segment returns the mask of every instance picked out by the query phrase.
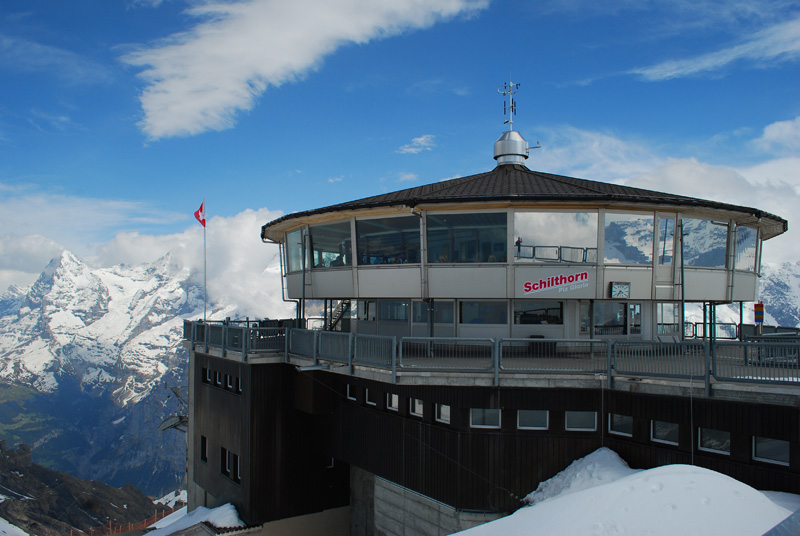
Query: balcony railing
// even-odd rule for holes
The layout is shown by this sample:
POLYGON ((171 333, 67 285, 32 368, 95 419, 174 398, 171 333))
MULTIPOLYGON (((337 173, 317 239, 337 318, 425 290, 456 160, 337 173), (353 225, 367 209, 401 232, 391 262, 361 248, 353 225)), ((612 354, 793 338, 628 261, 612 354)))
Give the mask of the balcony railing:
POLYGON ((273 327, 257 327, 248 322, 203 323, 186 320, 184 324, 184 337, 196 349, 216 348, 225 356, 230 351, 244 361, 253 356, 272 355, 287 361, 298 357, 312 360, 314 364, 337 363, 347 366, 351 375, 356 366, 388 370, 396 383, 398 373, 452 372, 487 376, 497 386, 501 377, 517 374, 537 375, 558 374, 592 375, 603 374, 610 388, 617 377, 645 377, 702 381, 707 395, 711 392, 712 378, 721 382, 790 385, 800 386, 800 338, 764 339, 753 342, 716 341, 712 342, 696 340, 679 342, 633 341, 614 341, 599 339, 563 340, 559 339, 412 337, 396 337, 273 327))

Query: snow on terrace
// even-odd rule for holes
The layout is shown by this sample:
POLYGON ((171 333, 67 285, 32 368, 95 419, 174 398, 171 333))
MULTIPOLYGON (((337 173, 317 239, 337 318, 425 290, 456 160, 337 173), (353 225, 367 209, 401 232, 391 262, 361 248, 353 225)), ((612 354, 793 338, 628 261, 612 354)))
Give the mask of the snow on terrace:
POLYGON ((572 463, 568 468, 542 484, 525 499, 532 504, 505 518, 458 533, 467 536, 513 536, 550 534, 611 535, 627 534, 646 535, 762 535, 800 508, 800 496, 773 492, 760 492, 736 480, 711 470, 685 465, 669 465, 647 470, 633 470, 611 450, 603 448, 572 463))

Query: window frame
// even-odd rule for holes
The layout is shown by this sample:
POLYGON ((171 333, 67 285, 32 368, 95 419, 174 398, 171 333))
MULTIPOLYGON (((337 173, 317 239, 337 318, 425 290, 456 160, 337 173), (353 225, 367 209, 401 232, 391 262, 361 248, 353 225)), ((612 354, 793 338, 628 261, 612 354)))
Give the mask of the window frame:
POLYGON ((633 437, 633 417, 629 415, 620 414, 614 413, 608 413, 608 433, 628 437, 633 437), (622 417, 626 417, 630 419, 630 425, 631 431, 627 432, 616 430, 612 428, 613 418, 615 416, 622 417))
POLYGON ((346 383, 346 399, 352 401, 357 401, 357 394, 353 385, 348 383, 347 385, 346 383))
POLYGON ((398 394, 392 393, 386 393, 386 408, 391 411, 399 412, 400 402, 399 398, 400 398, 398 394))
POLYGON ((714 429, 710 428, 698 427, 697 442, 697 449, 700 451, 714 453, 729 456, 731 455, 730 449, 731 441, 731 434, 729 431, 714 429), (728 449, 727 451, 706 446, 703 445, 703 431, 709 431, 725 433, 728 435, 728 449))
POLYGON ((564 425, 565 431, 578 432, 596 432, 598 427, 597 424, 598 419, 597 418, 598 416, 596 411, 582 410, 568 410, 564 412, 564 425), (593 414, 594 418, 594 424, 593 428, 582 428, 570 427, 568 423, 570 414, 579 414, 577 413, 593 414))
POLYGON ((451 407, 449 404, 445 404, 437 403, 435 409, 435 420, 440 423, 449 424, 451 423, 451 407), (442 410, 446 407, 447 416, 445 417, 442 416, 442 410))
POLYGON ((759 436, 752 436, 752 453, 751 458, 755 461, 788 467, 791 462, 791 444, 789 441, 759 436), (774 459, 757 456, 757 440, 760 439, 785 443, 788 450, 787 455, 788 461, 774 459))
POLYGON ((664 421, 656 419, 650 419, 650 440, 653 442, 675 446, 679 446, 679 441, 672 442, 671 440, 658 438, 654 436, 655 426, 656 422, 677 426, 678 437, 680 433, 680 424, 669 421, 664 421))
POLYGON ((501 429, 502 425, 502 410, 499 408, 470 408, 470 428, 481 429, 501 429), (484 411, 484 418, 486 414, 485 412, 496 412, 497 416, 497 424, 475 424, 475 411, 484 411))
POLYGON ((517 429, 524 430, 549 430, 549 410, 545 410, 523 409, 517 409, 517 429), (543 427, 524 426, 520 424, 520 416, 523 412, 544 412, 545 418, 545 426, 543 427))
POLYGON ((413 397, 409 399, 409 415, 416 417, 423 418, 424 416, 424 401, 421 399, 413 397), (419 411, 417 411, 417 406, 419 406, 419 411))

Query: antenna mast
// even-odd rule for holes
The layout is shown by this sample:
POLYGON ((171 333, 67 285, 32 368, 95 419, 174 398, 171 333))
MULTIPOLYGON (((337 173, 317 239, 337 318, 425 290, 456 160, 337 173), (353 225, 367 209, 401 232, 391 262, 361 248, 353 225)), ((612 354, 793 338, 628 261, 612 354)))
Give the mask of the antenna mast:
POLYGON ((516 104, 513 95, 519 90, 520 84, 509 81, 510 82, 504 83, 503 90, 498 90, 499 93, 510 98, 507 104, 504 100, 504 117, 508 111, 509 118, 503 122, 505 124, 509 124, 509 130, 513 131, 513 116, 516 115, 516 104))

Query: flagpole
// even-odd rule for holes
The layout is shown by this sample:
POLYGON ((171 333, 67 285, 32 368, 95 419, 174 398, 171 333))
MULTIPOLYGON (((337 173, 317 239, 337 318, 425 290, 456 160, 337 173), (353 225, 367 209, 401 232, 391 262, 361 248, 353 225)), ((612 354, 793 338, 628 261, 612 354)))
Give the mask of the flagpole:
POLYGON ((203 218, 204 222, 203 226, 204 240, 204 318, 204 323, 206 320, 207 298, 207 260, 206 237, 206 230, 207 220, 205 216, 206 212, 205 201, 205 196, 203 199, 203 218))

